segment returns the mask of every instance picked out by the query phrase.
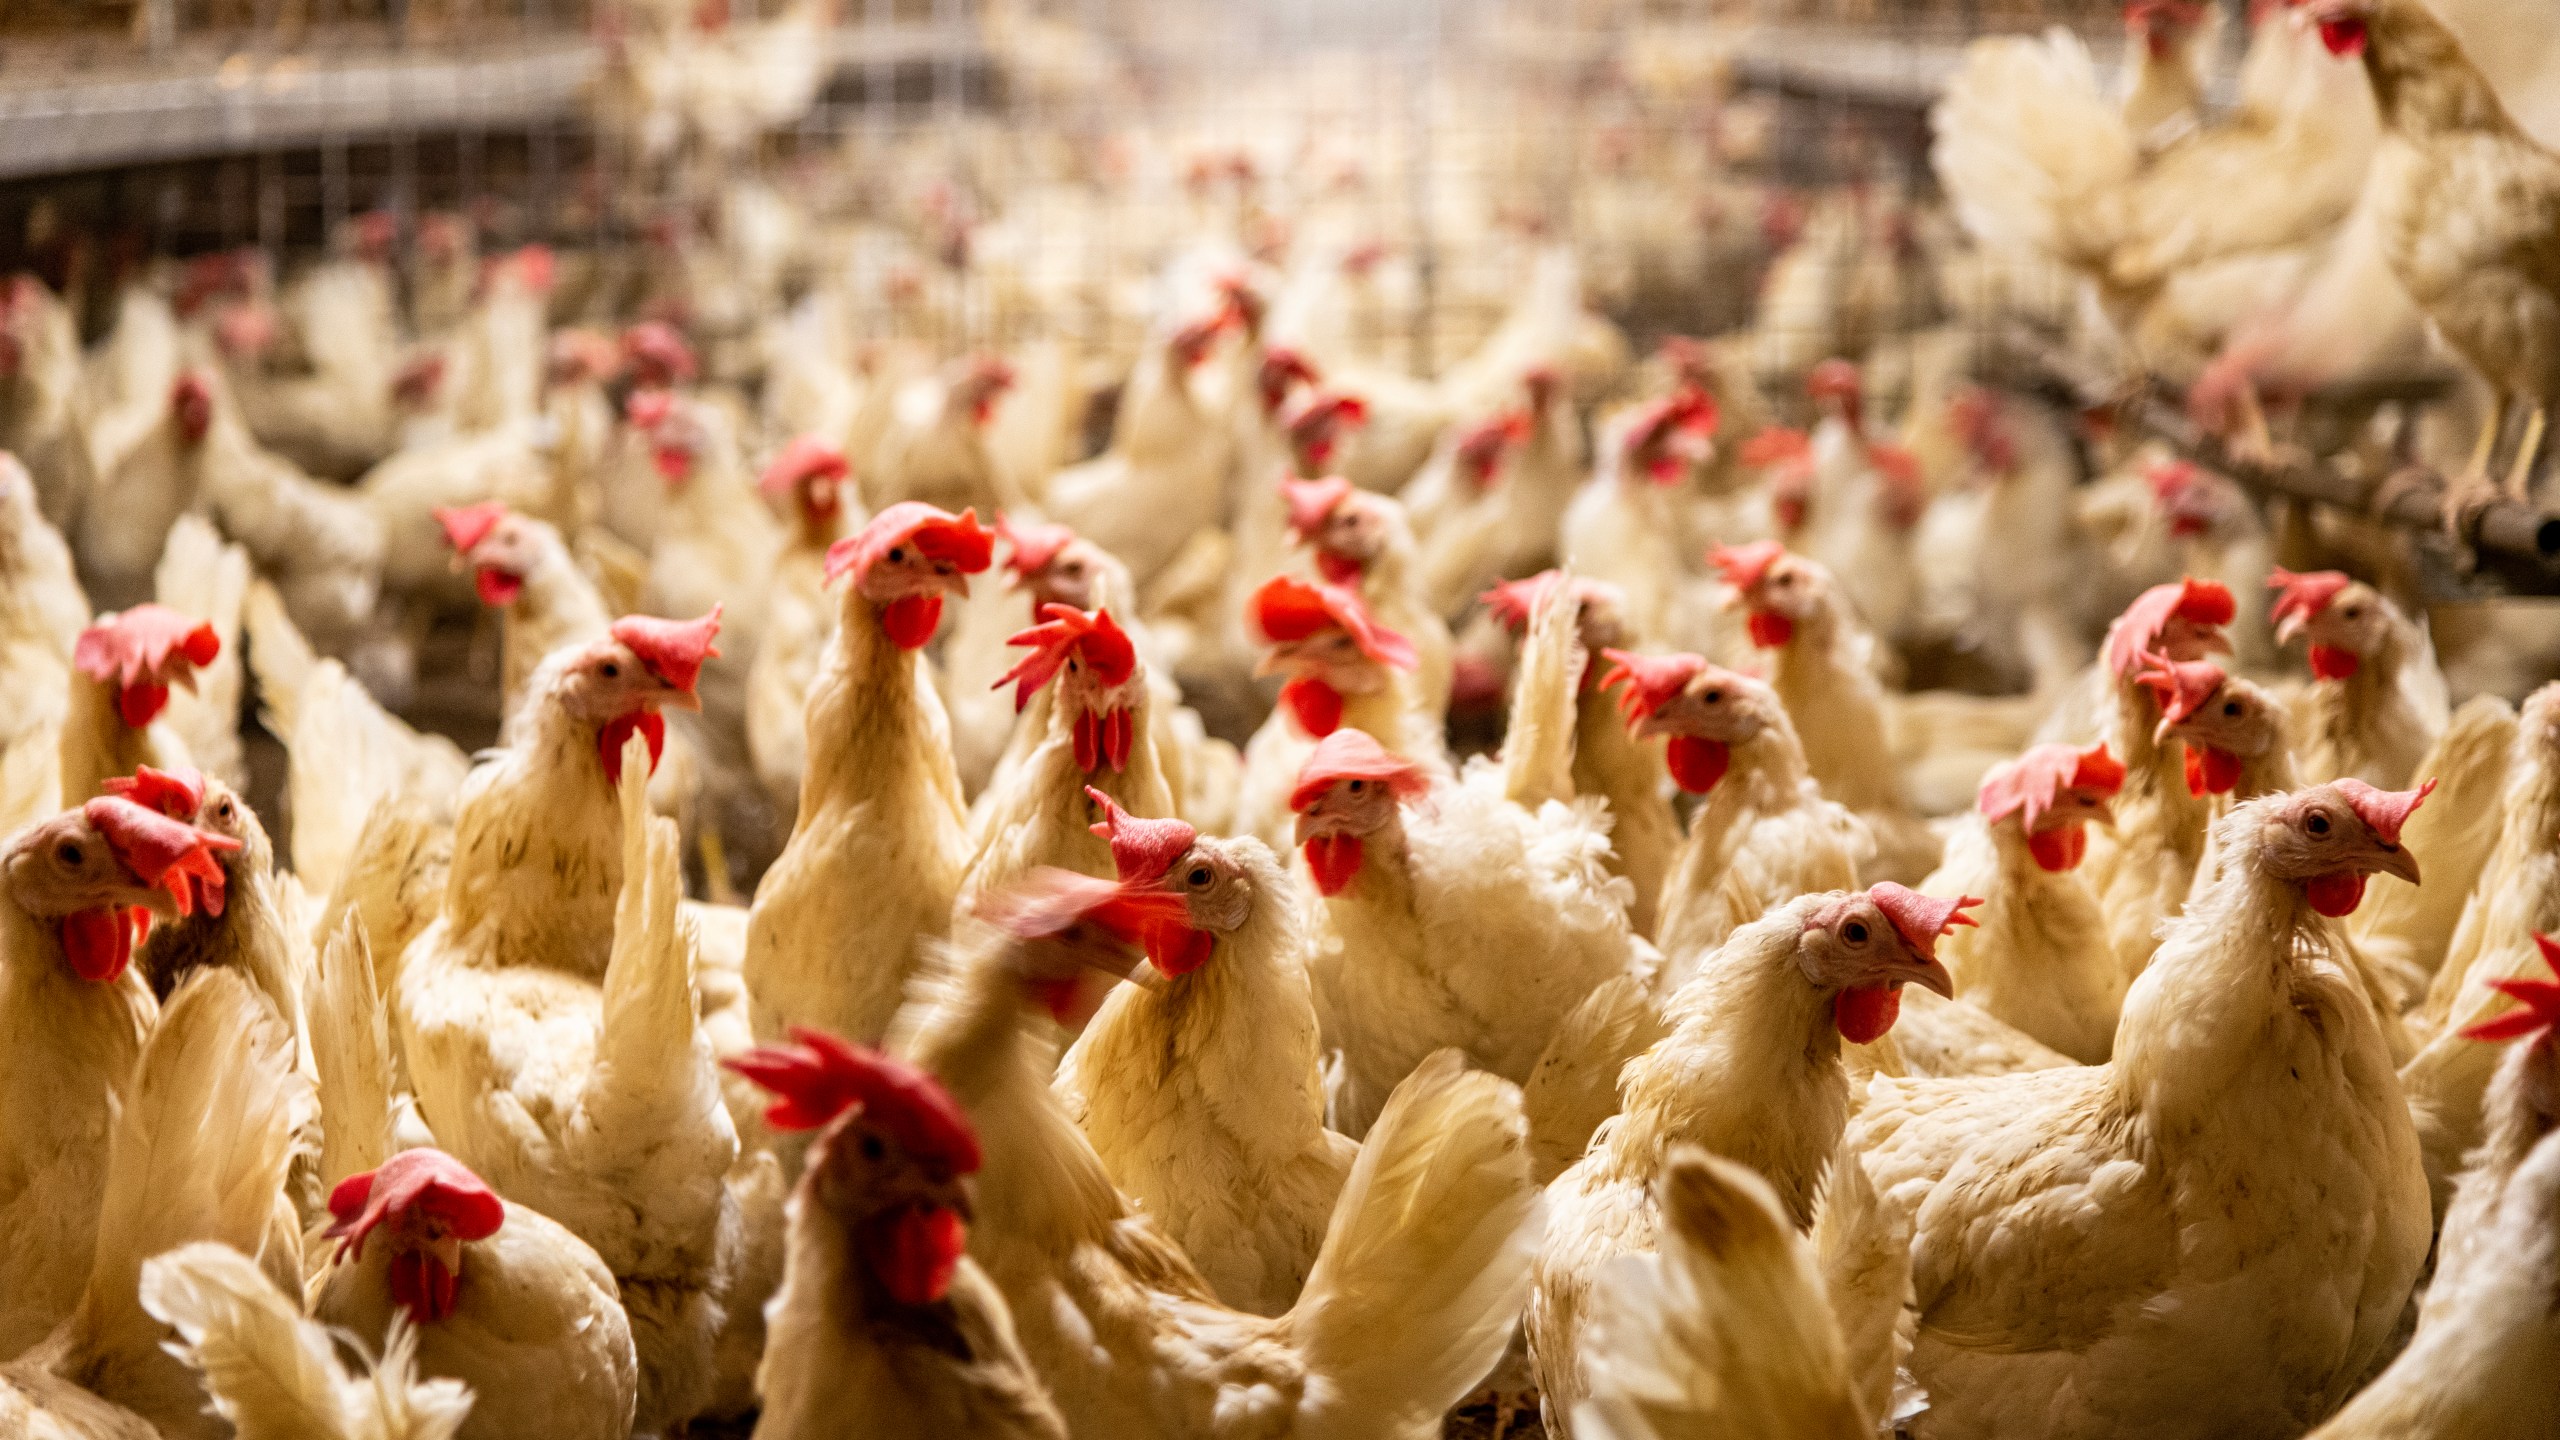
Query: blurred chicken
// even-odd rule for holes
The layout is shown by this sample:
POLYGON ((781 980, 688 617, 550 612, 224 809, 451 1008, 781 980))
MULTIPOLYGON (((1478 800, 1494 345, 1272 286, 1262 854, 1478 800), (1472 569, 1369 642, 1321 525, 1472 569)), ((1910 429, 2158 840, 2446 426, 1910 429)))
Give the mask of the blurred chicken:
POLYGON ((2271 612, 2278 644, 2305 640, 2314 682, 2295 705, 2304 777, 2314 783, 2349 775, 2385 789, 2413 782, 2417 765, 2443 734, 2447 717, 2442 678, 2425 633, 2373 588, 2333 570, 2299 575, 2277 567, 2266 582, 2278 593, 2271 612))
POLYGON ((1192 534, 1217 520, 1234 437, 1227 407, 1250 397, 1213 394, 1194 378, 1223 332, 1236 322, 1231 301, 1209 315, 1174 327, 1146 346, 1123 392, 1109 447, 1102 455, 1049 477, 1046 508, 1056 517, 1125 562, 1141 587, 1147 584, 1192 534))

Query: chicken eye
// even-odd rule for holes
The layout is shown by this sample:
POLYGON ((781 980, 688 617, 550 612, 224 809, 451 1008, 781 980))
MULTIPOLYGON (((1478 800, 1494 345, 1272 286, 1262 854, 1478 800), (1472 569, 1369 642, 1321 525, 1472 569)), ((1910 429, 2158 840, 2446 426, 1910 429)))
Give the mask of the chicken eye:
POLYGON ((2315 812, 2310 818, 2306 827, 2309 833, 2315 836, 2325 836, 2330 833, 2331 823, 2327 815, 2315 812))
POLYGON ((1204 864, 1192 868, 1187 877, 1187 882, 1195 888, 1208 886, 1213 877, 1211 870, 1204 864))
POLYGON ((902 564, 906 557, 903 547, 893 547, 886 557, 891 564, 902 564))
POLYGON ((1702 698, 1708 705, 1719 704, 1723 698, 1723 693, 1720 688, 1705 691, 1702 698))
POLYGON ((2242 714, 2242 706, 2236 701, 2226 701, 2222 708, 2222 712, 2225 717, 2236 718, 2242 714))
POLYGON ((877 1162, 885 1157, 885 1147, 877 1136, 866 1133, 860 1137, 859 1146, 860 1152, 866 1160, 877 1162))
POLYGON ((617 662, 607 661, 601 666, 599 674, 607 680, 619 678, 620 668, 617 662))
POLYGON ((1842 930, 1843 939, 1853 945, 1866 943, 1868 936, 1868 928, 1863 922, 1851 921, 1842 930))
POLYGON ((84 863, 85 855, 79 844, 66 842, 57 848, 57 858, 64 866, 77 867, 84 863))
POLYGON ((1364 780, 1355 779, 1348 782, 1346 789, 1349 794, 1357 796, 1365 793, 1366 784, 1364 780))

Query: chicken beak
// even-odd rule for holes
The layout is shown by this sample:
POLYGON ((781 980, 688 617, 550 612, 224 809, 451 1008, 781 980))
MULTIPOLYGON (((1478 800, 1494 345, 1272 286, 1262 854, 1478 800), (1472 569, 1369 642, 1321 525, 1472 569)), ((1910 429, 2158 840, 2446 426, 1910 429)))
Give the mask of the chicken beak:
POLYGON ((2112 828, 2116 822, 2111 801, 2103 798, 2084 801, 2084 810, 2089 822, 2106 825, 2112 828))
POLYGON ((656 702, 661 709, 672 709, 699 713, 703 707, 699 695, 691 688, 680 689, 672 687, 666 687, 656 702))
POLYGON ((2421 885, 2419 864, 2415 856, 2404 847, 2397 845, 2384 846, 2377 843, 2374 872, 2394 876, 2414 886, 2421 885))
POLYGON ((1309 841, 1331 833, 1328 817, 1324 816, 1320 810, 1311 810, 1296 815, 1293 833, 1293 845, 1302 846, 1309 841))
POLYGON ((1257 678, 1278 675, 1295 675, 1299 666, 1299 650, 1295 644, 1283 644, 1274 647, 1257 660, 1253 672, 1257 678))
POLYGON ((461 1267, 461 1256, 462 1242, 457 1236, 441 1235, 429 1242, 425 1247, 430 1255, 451 1275, 459 1275, 461 1267))
POLYGON ((1955 999, 1955 986, 1951 974, 1940 960, 1913 954, 1888 966, 1887 981, 1915 984, 1948 999, 1955 999))
POLYGON ((2279 645, 2288 645, 2303 634, 2308 627, 2308 619, 2300 611, 2288 614, 2274 626, 2274 640, 2279 645))

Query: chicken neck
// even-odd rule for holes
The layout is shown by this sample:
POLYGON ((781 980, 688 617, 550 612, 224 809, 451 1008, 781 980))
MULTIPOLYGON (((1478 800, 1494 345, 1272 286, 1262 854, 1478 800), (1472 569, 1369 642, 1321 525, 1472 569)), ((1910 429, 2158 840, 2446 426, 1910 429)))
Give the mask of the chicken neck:
POLYGON ((2465 55, 2458 39, 2417 0, 2392 0, 2374 13, 2362 60, 2385 126, 2407 139, 2418 141, 2463 131, 2485 131, 2510 137, 2521 134, 2494 90, 2465 55))
POLYGON ((609 961, 622 876, 621 820, 614 790, 600 761, 595 727, 574 718, 550 696, 537 694, 505 726, 502 752, 468 777, 459 806, 443 915, 455 937, 470 937, 491 964, 552 967, 600 981, 609 961))
POLYGON ((1856 635, 1826 608, 1798 622, 1792 639, 1776 649, 1771 681, 1789 716, 1800 725, 1804 762, 1829 797, 1857 812, 1897 808, 1901 802, 1884 730, 1881 691, 1863 666, 1856 635))
POLYGON ((1830 994, 1813 987, 1797 960, 1804 922, 1793 905, 1737 932, 1710 962, 1673 994, 1665 1009, 1673 1033, 1627 1067, 1621 1079, 1626 1109, 1602 1130, 1594 1160, 1610 1178, 1641 1185, 1657 1174, 1670 1145, 1689 1142, 1754 1167, 1770 1180, 1798 1228, 1809 1228, 1822 1177, 1839 1141, 1848 1113, 1848 1082, 1830 994))
POLYGON ((1655 748, 1631 735, 1611 693, 1590 685, 1578 696, 1575 752, 1572 776, 1576 794, 1603 796, 1612 816, 1610 865, 1611 872, 1628 879, 1637 890, 1629 920, 1637 932, 1650 937, 1655 933, 1657 906, 1675 856, 1683 854, 1683 841, 1676 816, 1664 795, 1664 764, 1655 748))
MULTIPOLYGON (((941 806, 955 831, 964 822, 965 806, 950 746, 948 721, 933 689, 918 679, 923 658, 896 645, 882 628, 881 609, 850 583, 845 587, 838 624, 810 689, 806 709, 809 750, 794 838, 824 816, 833 824, 857 806, 902 794, 913 806, 941 806)), ((895 825, 895 817, 873 810, 872 824, 895 825)))
POLYGON ((113 689, 75 671, 69 678, 70 700, 60 737, 60 800, 65 806, 76 805, 102 794, 106 779, 133 774, 144 764, 164 768, 170 763, 150 728, 137 729, 124 723, 113 689))
POLYGON ((550 536, 539 546, 537 562, 521 576, 523 590, 501 613, 502 690, 510 711, 523 700, 527 683, 544 658, 560 648, 597 639, 606 634, 613 620, 595 586, 577 567, 565 544, 550 536))
POLYGON ((1729 747, 1729 766, 1693 817, 1688 834, 1674 855, 1667 890, 1673 894, 1702 896, 1711 893, 1732 858, 1734 848, 1758 819, 1793 809, 1805 802, 1804 784, 1810 777, 1803 750, 1788 713, 1773 714, 1758 735, 1729 747))

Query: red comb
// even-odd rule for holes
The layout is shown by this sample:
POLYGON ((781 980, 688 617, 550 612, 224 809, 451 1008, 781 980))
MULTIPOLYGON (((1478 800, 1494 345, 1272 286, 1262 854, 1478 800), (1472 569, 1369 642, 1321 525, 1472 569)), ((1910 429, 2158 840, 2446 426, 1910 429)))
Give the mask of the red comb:
POLYGON ((126 799, 104 795, 85 802, 82 815, 106 840, 120 862, 146 885, 168 889, 181 916, 192 915, 200 904, 207 914, 219 916, 224 908, 225 878, 213 854, 241 849, 240 841, 206 832, 126 799))
POLYGON ((1524 578, 1502 582, 1483 592, 1479 600, 1504 626, 1515 633, 1525 630, 1536 609, 1563 576, 1561 569, 1550 569, 1524 578))
POLYGON ((1978 924, 1974 918, 1963 913, 1966 908, 1984 903, 1980 898, 1967 896, 1953 899, 1933 898, 1889 881, 1871 886, 1868 895, 1913 949, 1934 960, 1936 940, 1957 927, 1978 924))
POLYGON ((1417 663, 1416 652, 1405 636, 1376 624, 1358 593, 1336 585, 1306 582, 1290 575, 1275 576, 1256 591, 1248 603, 1248 617, 1269 643, 1288 643, 1307 639, 1331 627, 1348 633, 1365 656, 1383 666, 1410 671, 1417 663))
POLYGON ((1858 368, 1847 359, 1833 358, 1818 363, 1806 374, 1805 391, 1809 397, 1854 398, 1862 393, 1862 381, 1858 368))
POLYGON ((1087 796, 1103 809, 1104 820, 1089 827, 1094 834, 1109 841, 1119 881, 1131 884, 1151 884, 1160 879, 1194 844, 1199 836, 1194 826, 1178 819, 1150 819, 1131 816, 1110 797, 1094 787, 1086 787, 1087 796))
POLYGON ((1741 463, 1755 469, 1766 469, 1810 461, 1811 441, 1805 432, 1787 427, 1772 426, 1763 429, 1744 443, 1739 452, 1741 463))
POLYGON ((2053 805, 2061 788, 2085 788, 2110 796, 2120 791, 2126 770, 2101 743, 2084 751, 2062 743, 2035 746, 2012 761, 1993 767, 1982 781, 1977 794, 1977 810, 1992 822, 2023 811, 2023 824, 2031 832, 2039 816, 2053 805))
POLYGON ((2270 620, 2279 622, 2297 614, 2306 622, 2321 613, 2353 580, 2338 570, 2298 573, 2275 567, 2268 577, 2268 587, 2279 592, 2271 608, 2270 620))
POLYGON ((1285 346, 1274 345, 1266 347, 1257 372, 1257 383, 1266 411, 1276 410, 1284 403, 1290 390, 1300 382, 1312 385, 1320 383, 1320 374, 1301 352, 1285 346))
POLYGON ((398 1152, 372 1171, 350 1176, 335 1187, 328 1200, 333 1222, 323 1234, 343 1241, 340 1257, 359 1259, 366 1237, 385 1220, 417 1208, 443 1220, 447 1232, 464 1241, 476 1241, 497 1233, 504 1221, 504 1204, 498 1195, 460 1161, 438 1149, 420 1148, 398 1152))
POLYGON ((1018 575, 1029 575, 1046 568, 1078 536, 1072 528, 1063 524, 1027 523, 1017 526, 1008 517, 999 515, 993 533, 1008 546, 1007 568, 1018 575))
POLYGON ((835 542, 828 551, 825 572, 830 584, 850 570, 859 579, 892 549, 911 544, 928 558, 950 562, 963 573, 982 573, 992 562, 995 535, 978 524, 972 508, 955 517, 923 501, 902 501, 878 513, 860 534, 835 542))
MULTIPOLYGON (((2499 1042, 2526 1037, 2542 1037, 2560 1029, 2560 982, 2532 977, 2490 980, 2489 987, 2521 1003, 2519 1007, 2473 1024, 2460 1032, 2468 1039, 2499 1042)), ((2560 939, 2538 932, 2533 937, 2546 966, 2560 974, 2560 939)))
POLYGON ((1281 489, 1288 512, 1288 525, 1294 537, 1303 542, 1320 531, 1336 509, 1355 492, 1355 485, 1348 478, 1334 476, 1313 480, 1283 479, 1281 489))
POLYGON ((843 479, 850 473, 849 463, 840 447, 813 435, 796 437, 784 446, 767 465, 759 477, 759 488, 776 500, 786 498, 799 486, 812 479, 843 479))
POLYGON ((632 391, 626 398, 624 409, 625 417, 632 426, 645 431, 653 431, 664 425, 673 415, 675 402, 673 394, 665 389, 641 388, 632 391))
POLYGON ((1428 793, 1429 778, 1416 762, 1388 751, 1366 732, 1342 727, 1320 741, 1301 768, 1289 800, 1293 812, 1305 810, 1337 782, 1357 779, 1383 783, 1399 801, 1428 793))
POLYGON ((1131 641, 1105 608, 1087 613, 1066 605, 1051 603, 1039 607, 1041 623, 1009 637, 1007 645, 1032 647, 1032 651, 989 687, 999 689, 1010 683, 1017 685, 1017 713, 1028 705, 1030 698, 1060 672, 1071 658, 1078 658, 1105 688, 1125 684, 1135 672, 1136 656, 1131 641))
POLYGON ((713 642, 719 631, 723 606, 717 603, 709 613, 692 621, 677 621, 645 616, 626 616, 613 623, 610 636, 632 651, 660 682, 690 694, 704 662, 721 654, 713 642))
POLYGON ((1700 656, 1687 653, 1648 655, 1608 648, 1601 653, 1614 666, 1600 681, 1604 689, 1625 683, 1626 689, 1617 697, 1623 718, 1630 726, 1650 716, 1682 692, 1697 676, 1713 668, 1700 656))
POLYGON ((2236 615, 2236 603, 2229 590, 2219 582, 2189 577, 2146 590, 2131 603, 2110 629, 2105 648, 2110 670, 2119 677, 2131 677, 2171 619, 2180 617, 2202 626, 2226 626, 2236 615))
POLYGON ((800 1131, 819 1129, 853 1106, 914 1156, 941 1164, 956 1174, 974 1173, 982 1166, 982 1152, 967 1114, 936 1079, 916 1067, 810 1027, 793 1026, 788 1045, 759 1047, 723 1063, 776 1096, 766 1113, 767 1122, 779 1130, 800 1131))
POLYGON ((489 535, 509 512, 504 501, 492 500, 464 507, 438 508, 432 512, 442 529, 449 544, 457 554, 467 554, 489 535))
POLYGON ((1505 410, 1461 430, 1455 440, 1454 459, 1479 485, 1489 478, 1507 450, 1525 442, 1532 431, 1529 415, 1517 410, 1505 410))
POLYGON ((1782 542, 1775 540, 1762 540, 1738 547, 1716 546, 1710 549, 1706 557, 1708 563, 1719 570, 1725 583, 1741 591, 1748 591, 1761 583, 1775 563, 1787 553, 1782 542))
POLYGON ((2227 678, 2219 665, 2211 661, 2173 662, 2157 655, 2146 655, 2143 659, 2146 667, 2134 678, 2155 696, 2165 725, 2176 725, 2191 717, 2210 700, 2227 678))
POLYGON ((191 766, 179 765, 163 770, 146 765, 138 767, 133 776, 106 778, 102 787, 107 795, 126 799, 174 819, 192 823, 203 803, 205 782, 202 774, 191 766))
POLYGON ((2398 845, 2402 827, 2410 816, 2436 787, 2437 781, 2431 778, 2416 789, 2396 792, 2383 791, 2358 779, 2346 778, 2331 782, 2381 842, 2387 845, 2398 845))

